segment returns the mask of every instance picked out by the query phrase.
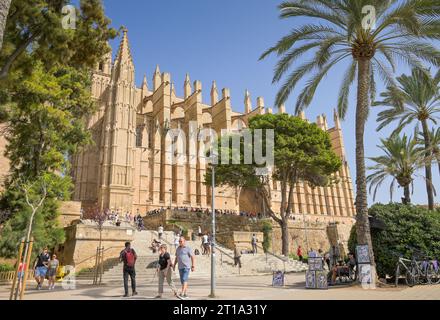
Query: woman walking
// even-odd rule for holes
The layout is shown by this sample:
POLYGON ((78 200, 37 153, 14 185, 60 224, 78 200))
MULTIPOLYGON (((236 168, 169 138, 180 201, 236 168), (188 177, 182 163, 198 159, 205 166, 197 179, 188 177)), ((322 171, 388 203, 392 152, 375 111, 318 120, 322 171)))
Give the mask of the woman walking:
POLYGON ((172 278, 172 263, 170 255, 167 251, 167 247, 164 243, 160 247, 160 252, 158 265, 157 270, 159 282, 159 290, 158 294, 155 298, 162 298, 163 292, 163 288, 165 277, 168 284, 171 288, 175 296, 177 296, 177 291, 172 278))

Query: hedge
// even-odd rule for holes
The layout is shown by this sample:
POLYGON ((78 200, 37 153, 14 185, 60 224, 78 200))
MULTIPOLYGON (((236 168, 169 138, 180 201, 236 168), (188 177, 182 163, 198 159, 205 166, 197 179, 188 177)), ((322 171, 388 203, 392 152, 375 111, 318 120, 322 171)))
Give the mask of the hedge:
MULTIPOLYGON (((381 220, 385 225, 384 230, 372 229, 371 232, 377 272, 380 277, 390 276, 394 276, 399 253, 410 259, 413 253, 419 250, 430 257, 440 259, 440 208, 432 211, 419 206, 398 204, 396 203, 387 205, 379 204, 373 205, 369 210, 369 215, 381 220)), ((348 243, 350 251, 355 252, 355 248, 357 243, 356 236, 356 229, 354 225, 348 243)))

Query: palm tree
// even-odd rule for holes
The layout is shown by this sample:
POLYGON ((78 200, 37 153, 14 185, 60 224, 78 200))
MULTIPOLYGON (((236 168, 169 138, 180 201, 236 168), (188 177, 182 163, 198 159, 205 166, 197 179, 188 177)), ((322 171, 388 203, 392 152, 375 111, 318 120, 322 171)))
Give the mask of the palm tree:
POLYGON ((310 0, 304 1, 296 0, 282 3, 279 7, 281 11, 280 18, 293 18, 300 17, 311 18, 322 23, 301 22, 305 24, 294 29, 274 46, 262 54, 261 60, 273 52, 281 57, 275 69, 273 83, 278 82, 303 55, 312 51, 312 57, 295 68, 287 77, 276 97, 276 102, 278 106, 285 102, 301 78, 313 72, 299 96, 296 105, 296 113, 310 105, 316 89, 323 78, 333 66, 344 60, 349 60, 349 66, 343 78, 338 101, 338 109, 340 116, 344 118, 348 105, 348 99, 351 85, 355 82, 357 75, 356 138, 356 192, 357 230, 358 242, 369 245, 371 263, 375 265, 372 248, 368 215, 364 147, 364 130, 370 102, 375 96, 375 78, 378 73, 387 85, 394 84, 395 60, 400 60, 411 66, 418 66, 425 62, 435 65, 440 65, 440 52, 428 42, 430 38, 439 38, 440 21, 437 0, 310 0), (375 20, 365 15, 366 9, 372 11, 372 7, 375 12, 375 20))
MULTIPOLYGON (((387 108, 379 113, 377 120, 380 124, 376 130, 380 130, 395 121, 399 121, 395 132, 399 132, 408 125, 421 123, 422 128, 422 132, 425 149, 425 156, 427 160, 431 154, 430 131, 428 121, 437 124, 436 120, 440 112, 440 92, 439 88, 440 76, 440 72, 433 78, 429 71, 424 69, 416 68, 412 70, 410 77, 404 74, 397 78, 398 83, 398 87, 388 87, 386 91, 381 94, 384 99, 373 104, 387 106, 387 108)), ((425 166, 425 177, 429 209, 433 211, 434 205, 434 193, 432 179, 431 161, 426 161, 425 166)))
POLYGON ((394 188, 396 181, 404 190, 404 197, 401 201, 405 204, 411 203, 410 194, 410 188, 417 170, 424 165, 423 157, 417 143, 416 139, 409 138, 404 134, 402 138, 397 133, 386 139, 381 139, 382 146, 377 146, 384 152, 382 156, 368 158, 377 164, 367 168, 373 171, 367 178, 367 182, 370 186, 370 194, 374 189, 373 196, 373 200, 375 200, 378 188, 390 177, 392 177, 390 188, 390 201, 392 201, 394 188))

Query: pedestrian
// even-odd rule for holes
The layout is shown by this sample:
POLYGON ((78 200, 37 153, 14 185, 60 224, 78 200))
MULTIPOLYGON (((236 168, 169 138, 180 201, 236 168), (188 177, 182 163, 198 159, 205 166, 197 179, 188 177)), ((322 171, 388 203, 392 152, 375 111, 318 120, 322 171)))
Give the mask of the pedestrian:
POLYGON ((44 250, 38 256, 35 262, 34 267, 34 273, 35 279, 37 283, 37 290, 41 290, 45 279, 48 268, 50 257, 49 253, 47 248, 44 248, 44 250))
POLYGON ((130 276, 131 281, 132 293, 133 296, 137 295, 136 288, 136 282, 135 277, 136 279, 135 264, 137 259, 137 255, 135 251, 131 246, 131 242, 125 242, 125 249, 121 251, 119 259, 123 264, 123 274, 124 288, 125 292, 124 297, 129 297, 128 290, 128 277, 130 276))
POLYGON ((173 265, 173 269, 174 271, 177 264, 178 266, 179 274, 182 287, 179 296, 183 298, 187 298, 188 280, 190 271, 195 272, 195 257, 190 247, 186 245, 186 241, 184 236, 181 236, 179 240, 179 247, 177 248, 175 261, 173 265))
POLYGON ((180 234, 176 233, 174 239, 174 244, 175 250, 176 252, 177 248, 179 245, 180 234))
POLYGON ((200 224, 198 227, 198 236, 201 237, 202 235, 202 230, 200 224))
POLYGON ((328 252, 326 252, 324 256, 324 260, 328 268, 329 271, 331 268, 330 257, 330 253, 328 252))
POLYGON ((164 230, 162 225, 161 224, 158 228, 158 232, 159 240, 163 239, 162 238, 163 232, 164 230))
POLYGON ((258 240, 255 233, 254 233, 252 237, 251 244, 252 242, 252 250, 254 255, 257 254, 257 244, 258 240))
POLYGON ((158 296, 157 294, 156 298, 162 298, 163 292, 163 288, 164 280, 166 279, 168 284, 171 288, 173 292, 174 296, 177 296, 177 291, 172 278, 172 263, 170 254, 167 251, 167 247, 164 243, 160 247, 160 252, 157 270, 155 271, 158 273, 159 285, 158 296))
POLYGON ((299 261, 303 262, 301 261, 303 261, 303 257, 302 250, 301 246, 298 246, 297 253, 297 254, 299 261))
POLYGON ((26 263, 20 262, 18 269, 18 275, 17 273, 19 291, 21 291, 23 281, 24 277, 24 275, 26 268, 26 263))
POLYGON ((59 265, 59 260, 58 260, 56 255, 54 254, 53 253, 52 258, 49 262, 47 276, 48 274, 49 282, 49 290, 54 290, 57 272, 59 265))
POLYGON ((210 250, 209 239, 208 234, 204 234, 202 238, 202 242, 204 253, 205 254, 209 255, 210 254, 210 250))
POLYGON ((241 253, 236 244, 234 247, 234 266, 237 266, 238 265, 240 269, 242 267, 241 260, 241 253))

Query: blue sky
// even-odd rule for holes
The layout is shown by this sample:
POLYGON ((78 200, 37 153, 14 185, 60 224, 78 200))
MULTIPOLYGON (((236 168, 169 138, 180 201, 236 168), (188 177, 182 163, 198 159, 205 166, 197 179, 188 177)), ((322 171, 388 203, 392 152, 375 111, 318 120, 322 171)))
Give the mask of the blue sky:
MULTIPOLYGON (((276 93, 281 85, 271 83, 276 57, 272 56, 263 61, 258 61, 260 54, 292 29, 304 23, 305 19, 279 20, 277 6, 281 1, 233 0, 212 1, 202 0, 168 0, 164 1, 136 0, 123 1, 115 0, 103 0, 107 16, 112 19, 113 27, 118 28, 123 25, 127 27, 131 48, 136 70, 136 81, 139 86, 145 73, 151 89, 152 74, 157 63, 162 72, 170 72, 178 95, 183 96, 183 82, 186 72, 190 74, 191 81, 200 80, 203 85, 203 100, 208 103, 211 84, 216 79, 218 89, 227 87, 231 89, 232 104, 235 111, 243 111, 244 90, 249 89, 254 107, 258 96, 264 97, 266 105, 272 107, 276 93)), ((348 60, 337 65, 327 76, 318 88, 314 100, 305 115, 314 122, 317 115, 323 113, 327 114, 329 125, 333 125, 333 110, 336 105, 338 92, 348 60)), ((345 146, 353 180, 355 175, 355 143, 354 134, 355 86, 350 99, 350 110, 342 124, 345 140, 345 146)), ((377 146, 380 138, 388 136, 392 128, 376 133, 376 110, 372 110, 366 127, 365 136, 366 156, 376 156, 379 152, 377 146)), ((415 180, 413 203, 427 203, 423 178, 419 177, 415 180)), ((286 106, 288 112, 293 113, 296 97, 304 85, 303 81, 292 94, 286 106)), ((388 184, 383 186, 378 193, 376 201, 386 203, 390 200, 388 184)), ((440 186, 440 180, 437 166, 433 166, 434 186, 440 186)), ((397 188, 394 195, 394 201, 399 201, 403 191, 397 188)), ((409 71, 404 65, 399 65, 397 75, 409 71)), ((111 44, 115 52, 120 39, 115 39, 111 44)), ((378 93, 382 92, 383 87, 381 83, 378 87, 378 93)), ((371 195, 368 203, 373 204, 371 195)), ((438 195, 435 202, 440 202, 438 195)))

